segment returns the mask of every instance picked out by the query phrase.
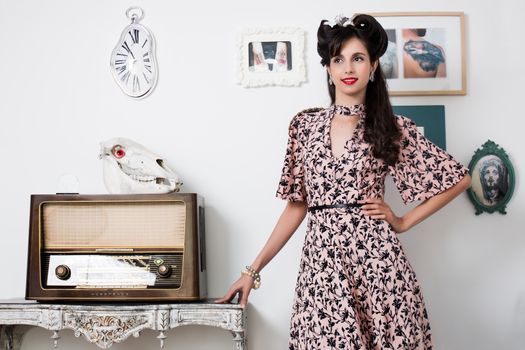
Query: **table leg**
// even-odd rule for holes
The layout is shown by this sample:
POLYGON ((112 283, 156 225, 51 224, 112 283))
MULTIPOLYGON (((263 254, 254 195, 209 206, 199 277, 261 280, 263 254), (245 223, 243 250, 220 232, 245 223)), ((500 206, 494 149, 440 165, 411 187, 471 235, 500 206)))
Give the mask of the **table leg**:
POLYGON ((2 325, 0 325, 0 343, 1 349, 6 350, 19 350, 21 347, 22 339, 26 330, 30 327, 26 326, 2 325))
POLYGON ((247 350, 246 340, 244 336, 244 332, 240 331, 240 332, 231 331, 233 332, 231 332, 234 338, 233 341, 234 341, 235 349, 238 350, 247 350))
POLYGON ((3 349, 8 350, 12 350, 13 348, 13 326, 11 325, 8 325, 4 326, 0 326, 0 337, 2 348, 3 349))

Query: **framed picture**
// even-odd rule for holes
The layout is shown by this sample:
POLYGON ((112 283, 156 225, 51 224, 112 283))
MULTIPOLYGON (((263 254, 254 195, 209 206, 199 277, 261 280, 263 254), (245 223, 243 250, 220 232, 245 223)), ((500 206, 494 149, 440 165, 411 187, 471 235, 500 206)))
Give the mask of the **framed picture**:
POLYGON ((278 28, 274 29, 248 29, 241 33, 239 39, 239 61, 238 82, 245 87, 255 87, 272 85, 287 86, 297 86, 306 81, 306 73, 304 57, 304 51, 305 35, 303 30, 299 28, 278 28))
POLYGON ((475 153, 469 165, 469 171, 472 178, 471 187, 467 190, 469 197, 476 209, 476 215, 486 212, 491 213, 498 211, 502 214, 506 214, 506 206, 513 194, 515 183, 514 169, 505 151, 498 145, 489 139, 475 153))
POLYGON ((399 13, 371 13, 381 24, 387 32, 389 42, 386 53, 380 58, 380 63, 387 79, 390 95, 395 96, 422 95, 466 95, 466 82, 464 30, 464 14, 460 12, 401 12, 399 13))
POLYGON ((446 151, 446 140, 445 117, 445 109, 443 105, 427 105, 411 106, 402 105, 393 107, 394 114, 405 116, 413 120, 416 124, 419 131, 427 138, 440 148, 446 151))

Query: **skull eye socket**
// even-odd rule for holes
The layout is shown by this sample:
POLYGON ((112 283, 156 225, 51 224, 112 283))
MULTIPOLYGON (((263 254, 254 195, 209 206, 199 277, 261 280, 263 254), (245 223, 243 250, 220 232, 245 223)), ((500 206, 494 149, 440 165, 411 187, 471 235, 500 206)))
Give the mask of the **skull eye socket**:
POLYGON ((124 157, 126 153, 125 152, 121 145, 117 145, 113 147, 112 152, 115 157, 120 159, 120 158, 124 157))

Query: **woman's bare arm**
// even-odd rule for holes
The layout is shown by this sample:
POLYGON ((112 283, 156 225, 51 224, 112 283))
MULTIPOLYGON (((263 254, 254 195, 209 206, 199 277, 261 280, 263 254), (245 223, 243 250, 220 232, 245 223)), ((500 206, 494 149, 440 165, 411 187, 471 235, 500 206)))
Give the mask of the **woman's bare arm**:
POLYGON ((286 243, 296 230, 303 220, 307 211, 307 206, 305 202, 288 202, 279 219, 273 231, 262 250, 251 265, 258 272, 264 268, 286 243))
POLYGON ((448 189, 426 200, 411 210, 401 217, 396 216, 391 209, 388 204, 381 199, 371 199, 365 200, 362 209, 365 215, 369 215, 372 219, 382 219, 387 221, 397 233, 405 232, 425 219, 440 209, 461 193, 465 191, 470 185, 471 181, 471 177, 467 174, 456 184, 448 189))
MULTIPOLYGON (((259 272, 269 263, 282 248, 293 234, 304 219, 307 211, 307 206, 306 202, 288 202, 286 206, 278 220, 276 225, 266 243, 252 264, 252 268, 259 272)), ((241 306, 246 305, 253 283, 253 278, 243 275, 235 282, 234 282, 226 294, 221 298, 214 302, 221 303, 232 300, 238 293, 241 306)))

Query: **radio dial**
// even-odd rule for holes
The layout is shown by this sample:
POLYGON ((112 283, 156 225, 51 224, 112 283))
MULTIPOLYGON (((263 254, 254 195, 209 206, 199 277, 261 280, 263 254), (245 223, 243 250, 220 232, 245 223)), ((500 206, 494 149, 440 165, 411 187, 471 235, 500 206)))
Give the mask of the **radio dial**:
POLYGON ((167 278, 171 276, 172 272, 172 267, 169 265, 163 264, 158 267, 158 273, 161 278, 167 278))
POLYGON ((60 265, 56 267, 55 272, 56 276, 60 279, 62 280, 66 280, 70 278, 71 274, 71 272, 70 268, 66 265, 60 265))

